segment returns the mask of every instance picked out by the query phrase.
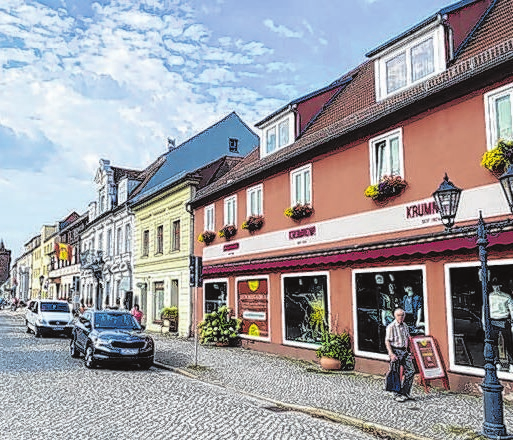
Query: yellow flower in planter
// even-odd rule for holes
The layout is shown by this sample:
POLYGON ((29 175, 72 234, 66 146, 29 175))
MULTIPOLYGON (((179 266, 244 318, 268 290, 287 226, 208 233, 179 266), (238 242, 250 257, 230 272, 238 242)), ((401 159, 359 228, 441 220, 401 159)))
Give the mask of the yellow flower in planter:
POLYGON ((371 185, 367 187, 364 193, 365 196, 370 198, 375 199, 379 196, 380 193, 379 192, 378 185, 371 185))

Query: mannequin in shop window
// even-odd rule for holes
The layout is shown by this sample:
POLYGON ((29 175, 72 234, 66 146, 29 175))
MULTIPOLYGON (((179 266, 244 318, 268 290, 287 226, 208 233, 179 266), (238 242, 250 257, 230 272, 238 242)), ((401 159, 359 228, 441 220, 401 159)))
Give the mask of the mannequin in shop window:
POLYGON ((509 371, 513 373, 513 347, 512 328, 511 328, 513 312, 513 300, 511 295, 502 291, 502 284, 497 278, 493 278, 491 283, 492 285, 492 290, 489 295, 490 320, 491 328, 491 338, 495 341, 494 348, 494 352, 495 363, 499 369, 503 369, 499 359, 498 344, 499 334, 502 334, 505 349, 509 365, 509 371))
POLYGON ((416 333, 418 325, 421 325, 422 307, 422 300, 421 296, 415 293, 411 285, 406 285, 404 288, 405 294, 402 300, 402 307, 405 312, 405 317, 404 321, 408 326, 411 333, 416 333))

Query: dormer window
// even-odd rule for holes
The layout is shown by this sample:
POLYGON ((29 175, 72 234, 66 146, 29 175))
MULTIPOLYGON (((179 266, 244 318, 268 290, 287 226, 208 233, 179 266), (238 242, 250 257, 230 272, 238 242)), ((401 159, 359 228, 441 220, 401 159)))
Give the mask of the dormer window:
POLYGON ((238 139, 234 138, 230 138, 229 141, 229 151, 233 153, 238 153, 238 139))
POLYGON ((443 27, 440 26, 427 32, 414 34, 408 39, 393 46, 376 58, 375 64, 376 82, 376 98, 380 100, 414 85, 434 75, 439 73, 445 69, 445 56, 444 33, 443 27))
POLYGON ((293 134, 292 130, 294 126, 293 121, 293 113, 289 113, 280 118, 276 118, 270 121, 264 126, 262 126, 262 137, 263 141, 261 147, 261 156, 265 156, 291 144, 293 141, 293 134))

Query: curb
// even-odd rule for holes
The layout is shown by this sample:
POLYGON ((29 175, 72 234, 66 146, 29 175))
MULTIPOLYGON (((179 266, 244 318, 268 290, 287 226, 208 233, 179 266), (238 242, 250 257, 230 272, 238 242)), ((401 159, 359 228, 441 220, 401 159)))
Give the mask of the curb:
POLYGON ((170 366, 161 362, 155 361, 154 366, 158 368, 167 370, 201 382, 231 390, 243 395, 259 400, 271 403, 275 406, 289 410, 303 413, 313 417, 325 419, 333 422, 355 427, 363 432, 378 435, 383 438, 389 440, 431 440, 433 439, 412 433, 395 429, 360 419, 344 415, 327 410, 319 408, 291 404, 276 400, 256 394, 247 392, 221 384, 208 381, 183 369, 170 366))

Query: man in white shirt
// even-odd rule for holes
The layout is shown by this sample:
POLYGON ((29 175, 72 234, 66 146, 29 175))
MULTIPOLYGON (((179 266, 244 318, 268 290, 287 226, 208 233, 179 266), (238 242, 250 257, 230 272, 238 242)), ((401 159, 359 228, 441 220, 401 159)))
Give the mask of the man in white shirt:
POLYGON ((399 308, 394 311, 395 320, 386 327, 385 344, 390 360, 390 371, 396 374, 400 374, 400 368, 403 367, 404 375, 400 390, 396 394, 395 399, 400 402, 409 400, 413 400, 410 394, 413 383, 415 371, 409 348, 409 340, 410 336, 408 326, 404 323, 405 313, 404 309, 399 308))

